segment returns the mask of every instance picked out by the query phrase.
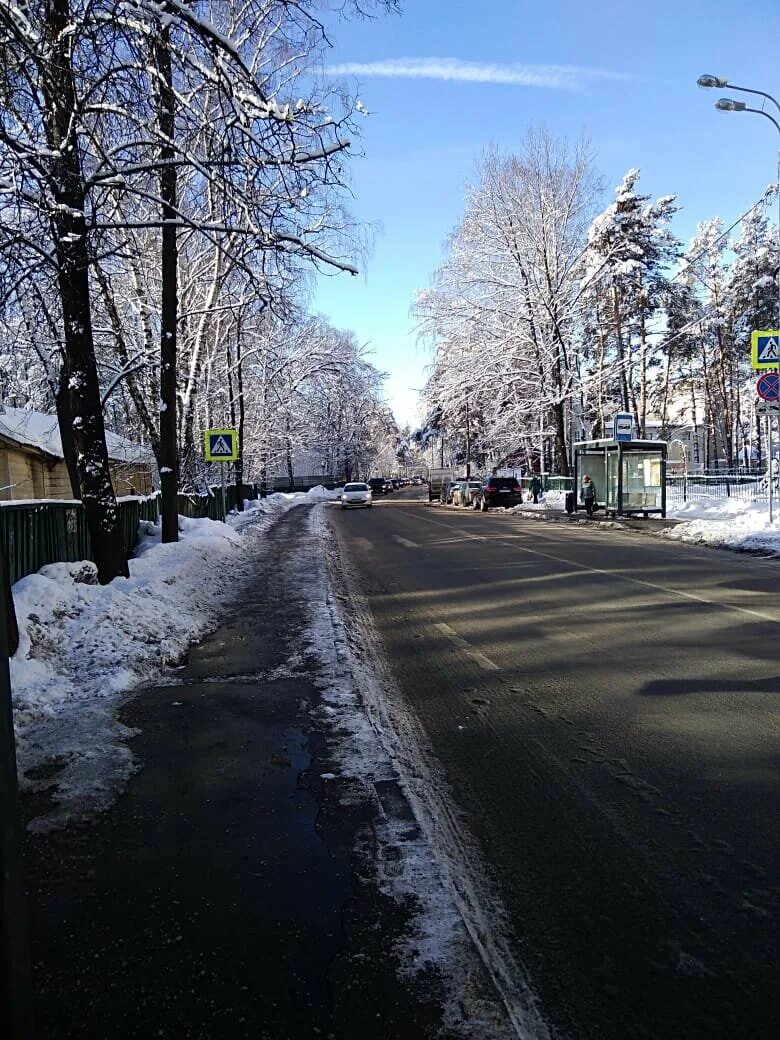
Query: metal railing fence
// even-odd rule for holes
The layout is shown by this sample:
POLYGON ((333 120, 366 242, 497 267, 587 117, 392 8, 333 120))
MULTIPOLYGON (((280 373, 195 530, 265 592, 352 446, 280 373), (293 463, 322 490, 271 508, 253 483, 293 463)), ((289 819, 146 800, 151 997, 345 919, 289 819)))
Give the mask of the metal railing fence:
MULTIPOLYGON (((666 483, 667 506, 692 501, 714 501, 730 498, 745 501, 767 501, 769 488, 767 474, 725 473, 711 474, 687 473, 671 475, 667 474, 666 483)), ((775 477, 775 488, 777 488, 777 477, 775 477)))

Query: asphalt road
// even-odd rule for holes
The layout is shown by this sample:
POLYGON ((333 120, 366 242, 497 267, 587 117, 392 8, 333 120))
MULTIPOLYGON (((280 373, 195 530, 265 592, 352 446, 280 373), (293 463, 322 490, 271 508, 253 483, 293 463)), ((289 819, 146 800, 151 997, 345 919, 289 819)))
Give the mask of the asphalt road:
POLYGON ((419 718, 502 893, 519 958, 537 987, 546 1016, 560 1037, 635 1038, 776 1038, 780 1021, 778 703, 780 691, 780 567, 777 563, 611 529, 441 508, 397 493, 368 510, 329 513, 349 564, 357 572, 400 690, 419 718))

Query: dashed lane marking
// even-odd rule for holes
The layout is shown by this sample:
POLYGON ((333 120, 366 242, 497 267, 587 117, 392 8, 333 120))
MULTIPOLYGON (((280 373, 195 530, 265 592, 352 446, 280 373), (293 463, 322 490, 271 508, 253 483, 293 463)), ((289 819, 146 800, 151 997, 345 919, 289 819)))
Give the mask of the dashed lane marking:
POLYGON ((485 655, 476 649, 466 640, 461 637, 446 623, 441 622, 435 624, 435 627, 451 641, 456 646, 461 649, 477 663, 483 670, 490 671, 499 671, 500 667, 493 662, 485 655))
MULTIPOLYGON (((694 593, 668 587, 632 577, 621 571, 594 567, 561 557, 555 554, 531 548, 506 540, 500 533, 494 540, 520 552, 554 561, 587 573, 596 574, 619 579, 628 583, 712 607, 745 615, 775 624, 780 624, 780 618, 757 610, 721 602, 694 593)), ((455 529, 450 525, 430 518, 417 516, 417 519, 446 529, 466 539, 475 538, 469 532, 455 529)))

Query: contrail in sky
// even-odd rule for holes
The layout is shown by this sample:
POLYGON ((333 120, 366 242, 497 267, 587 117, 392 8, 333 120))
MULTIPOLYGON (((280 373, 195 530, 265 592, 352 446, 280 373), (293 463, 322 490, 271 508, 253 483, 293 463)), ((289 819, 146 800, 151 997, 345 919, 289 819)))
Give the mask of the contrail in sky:
POLYGON ((344 63, 329 67, 331 74, 368 77, 431 79, 458 82, 491 83, 562 90, 579 91, 598 81, 623 80, 631 78, 623 74, 595 68, 561 65, 509 64, 486 64, 450 58, 412 58, 406 59, 390 59, 366 63, 344 63))

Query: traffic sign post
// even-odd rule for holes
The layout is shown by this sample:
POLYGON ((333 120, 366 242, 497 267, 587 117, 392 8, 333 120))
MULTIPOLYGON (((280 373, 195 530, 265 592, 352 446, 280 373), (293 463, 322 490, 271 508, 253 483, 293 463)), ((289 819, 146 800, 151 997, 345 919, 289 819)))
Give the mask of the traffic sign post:
MULTIPOLYGON (((780 415, 780 370, 780 333, 780 329, 773 330, 754 330, 751 335, 751 363, 754 370, 766 369, 773 370, 763 373, 757 381, 756 392, 761 400, 756 403, 756 416, 767 416, 767 430, 768 466, 767 474, 768 484, 769 524, 774 522, 773 420, 775 415, 780 415)), ((780 204, 780 193, 777 198, 780 204)))
POLYGON ((204 430, 204 455, 207 462, 220 462, 223 519, 226 515, 225 483, 224 472, 224 463, 237 461, 239 456, 238 452, 239 448, 238 431, 230 428, 204 430))

